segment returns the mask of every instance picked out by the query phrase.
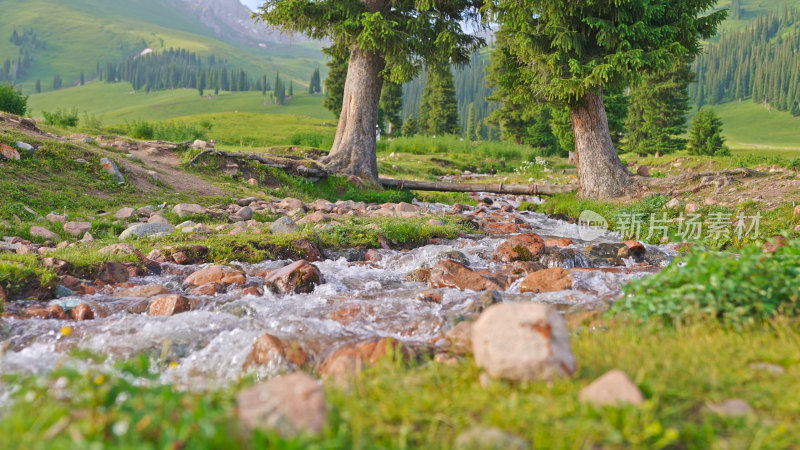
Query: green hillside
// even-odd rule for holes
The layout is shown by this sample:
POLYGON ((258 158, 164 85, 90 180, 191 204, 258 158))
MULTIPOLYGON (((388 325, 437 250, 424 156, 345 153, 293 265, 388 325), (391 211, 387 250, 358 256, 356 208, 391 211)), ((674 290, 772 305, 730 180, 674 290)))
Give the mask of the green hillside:
POLYGON ((42 118, 42 111, 54 111, 59 108, 70 109, 74 107, 81 111, 98 116, 106 126, 136 120, 165 120, 180 116, 218 112, 227 112, 289 114, 320 119, 333 119, 332 115, 321 106, 322 100, 321 96, 312 96, 300 89, 295 90, 295 96, 285 105, 269 104, 265 105, 261 93, 256 91, 231 93, 222 92, 217 96, 200 97, 195 89, 182 89, 133 93, 129 83, 108 84, 99 82, 94 82, 86 85, 47 93, 30 95, 29 102, 33 117, 42 118))
POLYGON ((724 134, 728 141, 726 144, 733 149, 740 150, 763 151, 770 150, 770 154, 776 154, 775 150, 782 150, 780 154, 797 157, 800 153, 800 119, 793 117, 788 113, 775 110, 768 110, 765 106, 748 101, 732 102, 719 105, 714 109, 723 122, 724 126, 724 134))
POLYGON ((196 52, 202 56, 215 55, 225 58, 232 66, 241 67, 253 74, 273 74, 279 71, 298 85, 305 85, 315 67, 324 68, 324 61, 318 42, 270 44, 268 50, 220 41, 209 28, 193 21, 175 4, 161 0, 71 0, 67 2, 51 0, 0 0, 2 15, 0 22, 0 63, 7 59, 16 60, 20 49, 8 40, 14 31, 32 30, 39 40, 46 42, 46 48, 33 51, 33 66, 17 84, 26 92, 32 92, 36 78, 41 79, 43 90, 50 89, 54 75, 60 74, 66 87, 75 84, 83 71, 88 79, 94 74, 98 63, 117 62, 137 54, 148 47, 156 51, 172 48, 183 48, 196 52))

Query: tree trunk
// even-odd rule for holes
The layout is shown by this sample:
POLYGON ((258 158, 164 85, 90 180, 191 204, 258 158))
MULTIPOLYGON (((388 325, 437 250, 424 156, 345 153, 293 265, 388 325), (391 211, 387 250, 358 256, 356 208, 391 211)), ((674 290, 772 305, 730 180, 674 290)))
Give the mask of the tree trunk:
POLYGON ((358 176, 377 184, 379 183, 378 176, 376 150, 376 129, 378 122, 378 112, 383 80, 381 73, 385 67, 385 58, 381 55, 360 49, 357 44, 352 44, 349 65, 344 90, 343 103, 334 143, 330 152, 322 161, 331 172, 358 176))
POLYGON ((603 101, 602 89, 598 92, 585 94, 581 105, 571 111, 571 118, 575 137, 576 153, 579 183, 579 195, 594 199, 608 199, 620 197, 630 193, 634 185, 633 176, 622 163, 616 151, 610 135, 607 117, 603 101))

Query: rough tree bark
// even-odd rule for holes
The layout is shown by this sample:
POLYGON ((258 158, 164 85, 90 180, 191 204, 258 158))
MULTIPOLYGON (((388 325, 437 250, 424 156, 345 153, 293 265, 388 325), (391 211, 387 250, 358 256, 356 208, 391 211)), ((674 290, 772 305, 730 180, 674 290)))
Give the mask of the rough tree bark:
POLYGON ((579 186, 579 195, 595 199, 608 199, 620 197, 631 193, 635 185, 634 178, 621 161, 616 151, 610 135, 607 117, 603 101, 602 89, 597 92, 586 94, 581 105, 571 111, 571 116, 575 139, 579 186))
MULTIPOLYGON (((376 129, 378 122, 378 112, 383 80, 381 73, 385 67, 385 60, 383 55, 361 49, 355 42, 351 47, 350 59, 345 83, 342 109, 333 146, 329 154, 321 160, 331 172, 358 176, 379 184, 376 151, 376 129)), ((386 8, 387 0, 361 0, 369 11, 381 11, 386 8)))

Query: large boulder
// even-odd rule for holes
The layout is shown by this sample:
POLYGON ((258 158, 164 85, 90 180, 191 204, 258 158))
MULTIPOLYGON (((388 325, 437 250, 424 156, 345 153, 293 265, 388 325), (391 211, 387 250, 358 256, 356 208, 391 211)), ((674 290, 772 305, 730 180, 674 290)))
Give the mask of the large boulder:
POLYGON ((323 430, 326 420, 326 403, 324 391, 321 385, 309 375, 301 372, 282 376, 241 391, 237 397, 237 413, 244 426, 251 429, 256 428, 274 431, 286 437, 294 436, 301 433, 320 434, 323 430))
POLYGON ((508 263, 515 261, 531 261, 536 259, 543 253, 545 246, 544 240, 539 235, 532 233, 527 233, 513 236, 500 245, 493 256, 495 260, 508 263))
POLYGON ((131 238, 141 238, 161 236, 174 232, 174 226, 169 224, 157 223, 138 223, 128 228, 119 235, 119 240, 125 240, 131 238))
POLYGON ((501 303, 488 308, 472 326, 471 335, 473 353, 477 364, 485 370, 491 377, 521 382, 525 382, 571 375, 576 369, 576 362, 571 350, 569 334, 565 323, 559 311, 542 304, 516 303, 501 303))
POLYGON ((452 288, 462 290, 472 290, 476 291, 491 290, 503 290, 505 289, 500 282, 494 279, 470 270, 464 265, 452 260, 441 260, 431 270, 428 282, 430 287, 435 288, 452 288))
POLYGON ((29 231, 31 236, 56 241, 60 239, 60 236, 54 232, 48 229, 42 227, 36 226, 32 226, 29 231))
POLYGON ((243 368, 246 369, 253 365, 266 366, 274 364, 279 364, 283 361, 287 361, 297 366, 302 366, 308 362, 308 357, 304 351, 298 346, 288 345, 276 336, 269 334, 264 334, 258 338, 254 344, 251 352, 244 363, 243 368))
POLYGON ((92 228, 92 224, 88 222, 66 222, 63 227, 64 231, 73 236, 82 236, 92 228))
POLYGON ((416 356, 414 351, 392 338, 382 338, 380 339, 367 341, 341 347, 329 354, 320 365, 318 371, 323 378, 329 378, 340 382, 345 381, 361 372, 364 368, 376 364, 391 355, 396 360, 406 361, 416 356))
POLYGON ((206 214, 207 210, 200 205, 196 204, 178 204, 173 207, 173 212, 177 214, 181 218, 191 215, 200 214, 206 214))
POLYGON ((283 294, 309 293, 313 291, 316 286, 324 283, 324 279, 319 269, 314 265, 305 260, 299 260, 282 268, 268 272, 265 276, 265 286, 274 293, 283 294))
POLYGON ((188 287, 196 287, 214 283, 224 286, 233 285, 231 284, 241 285, 246 282, 246 277, 243 271, 225 266, 216 265, 212 265, 199 270, 188 276, 183 284, 188 287))
POLYGON ((299 227, 292 219, 287 216, 283 216, 273 222, 270 226, 270 231, 274 234, 282 234, 291 233, 297 231, 299 227))
POLYGON ((559 267, 554 267, 547 269, 541 270, 530 274, 523 280, 520 286, 520 292, 524 293, 528 292, 539 293, 554 292, 572 289, 573 285, 573 277, 569 271, 559 267))

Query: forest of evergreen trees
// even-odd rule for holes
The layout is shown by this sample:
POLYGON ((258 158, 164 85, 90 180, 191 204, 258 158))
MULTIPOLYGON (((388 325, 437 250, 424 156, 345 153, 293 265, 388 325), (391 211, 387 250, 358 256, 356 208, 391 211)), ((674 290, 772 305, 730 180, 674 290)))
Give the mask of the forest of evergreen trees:
POLYGON ((690 85, 690 95, 696 106, 711 105, 751 98, 754 102, 767 105, 782 111, 791 111, 794 116, 800 115, 800 33, 800 12, 795 9, 786 9, 781 13, 762 14, 747 27, 737 31, 723 33, 718 42, 709 44, 696 61, 695 68, 697 82, 690 85))
POLYGON ((33 30, 25 30, 21 33, 14 29, 9 40, 13 45, 19 48, 18 55, 16 58, 5 59, 0 69, 0 82, 14 82, 25 75, 27 71, 31 69, 34 59, 34 53, 38 50, 44 50, 48 47, 46 41, 39 39, 33 30))
POLYGON ((202 94, 205 90, 216 91, 262 91, 271 89, 263 77, 252 77, 242 69, 229 69, 227 61, 213 55, 203 58, 194 53, 184 49, 170 49, 163 52, 147 54, 130 58, 118 64, 107 63, 104 71, 99 75, 106 83, 121 82, 130 82, 135 90, 142 90, 146 91, 185 88, 198 89, 202 94))

